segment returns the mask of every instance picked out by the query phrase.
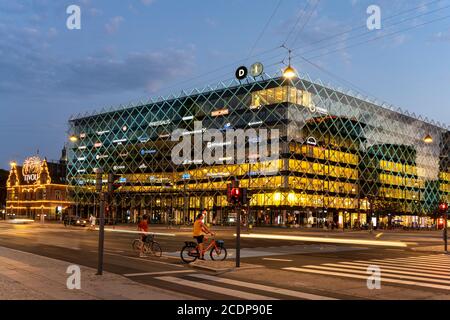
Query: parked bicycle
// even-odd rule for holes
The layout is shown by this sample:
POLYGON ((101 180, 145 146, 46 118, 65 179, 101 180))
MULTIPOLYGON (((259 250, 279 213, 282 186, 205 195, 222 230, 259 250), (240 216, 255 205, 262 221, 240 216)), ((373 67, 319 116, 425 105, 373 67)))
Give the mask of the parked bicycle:
MULTIPOLYGON (((182 261, 188 264, 193 262, 197 260, 201 256, 203 256, 206 252, 210 250, 210 254, 211 260, 218 261, 222 261, 226 259, 227 255, 227 251, 224 245, 224 241, 211 238, 211 241, 207 247, 203 251, 200 256, 200 250, 198 245, 194 242, 187 241, 181 251, 180 254, 182 261)), ((207 241, 206 237, 204 241, 207 241)))
POLYGON ((144 254, 150 254, 157 257, 161 257, 162 255, 162 250, 160 244, 154 240, 154 235, 148 235, 146 240, 144 243, 140 238, 133 240, 132 245, 133 250, 140 254, 142 245, 145 246, 143 250, 144 254))

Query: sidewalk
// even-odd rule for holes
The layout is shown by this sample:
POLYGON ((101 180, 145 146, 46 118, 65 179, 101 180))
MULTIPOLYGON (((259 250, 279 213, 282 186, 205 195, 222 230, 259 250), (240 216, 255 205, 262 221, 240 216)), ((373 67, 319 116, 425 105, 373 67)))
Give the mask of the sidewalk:
POLYGON ((139 284, 119 275, 106 272, 101 276, 95 275, 96 270, 81 266, 81 290, 69 290, 66 285, 67 280, 70 275, 65 272, 70 263, 20 251, 0 247, 0 300, 120 300, 191 300, 193 297, 145 285, 139 284))

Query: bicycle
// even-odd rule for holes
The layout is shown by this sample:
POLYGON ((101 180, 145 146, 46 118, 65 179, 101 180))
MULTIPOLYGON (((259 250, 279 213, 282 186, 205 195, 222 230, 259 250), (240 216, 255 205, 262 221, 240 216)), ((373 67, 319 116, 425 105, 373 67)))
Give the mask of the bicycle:
MULTIPOLYGON (((227 251, 224 245, 224 241, 220 240, 215 240, 215 238, 212 238, 208 246, 203 250, 202 255, 204 255, 210 249, 210 254, 211 260, 216 261, 222 261, 226 259, 227 255, 227 251)), ((199 247, 197 243, 189 241, 186 241, 184 246, 180 252, 180 256, 183 262, 188 264, 193 262, 197 260, 200 256, 199 247)), ((205 237, 205 241, 207 240, 205 237)))
POLYGON ((142 238, 136 239, 132 242, 132 246, 133 250, 140 254, 142 245, 144 245, 143 253, 146 254, 150 253, 151 254, 157 257, 161 257, 162 255, 162 250, 160 245, 158 242, 154 241, 154 235, 149 235, 146 240, 144 244, 142 240, 140 239, 142 238))

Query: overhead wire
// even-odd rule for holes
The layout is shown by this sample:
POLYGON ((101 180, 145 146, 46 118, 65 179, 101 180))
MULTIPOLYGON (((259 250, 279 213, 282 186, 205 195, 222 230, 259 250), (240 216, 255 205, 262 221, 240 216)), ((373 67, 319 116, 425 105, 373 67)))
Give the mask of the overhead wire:
MULTIPOLYGON (((161 89, 166 91, 170 89, 197 79, 204 78, 204 77, 217 72, 246 61, 252 57, 261 57, 278 50, 282 48, 282 46, 276 46, 258 53, 247 57, 247 58, 237 60, 230 63, 214 69, 213 70, 209 70, 207 74, 199 74, 180 81, 175 82, 168 86, 166 86, 161 89)), ((434 0, 406 10, 401 11, 385 18, 384 17, 384 21, 389 21, 396 17, 422 9, 434 4, 444 1, 442 0, 434 0)), ((313 43, 307 44, 303 46, 310 47, 323 42, 354 31, 364 27, 365 29, 366 25, 353 28, 346 31, 337 33, 333 35, 323 38, 313 43)), ((274 59, 286 55, 284 52, 265 60, 274 59)), ((289 38, 298 23, 297 21, 286 39, 290 39, 289 38)), ((294 52, 302 47, 297 47, 292 49, 294 52)), ((333 51, 334 52, 344 49, 342 48, 338 49, 333 51)), ((298 22, 303 15, 299 15, 298 22)), ((383 37, 377 37, 377 39, 381 39, 383 37)), ((399 24, 398 22, 394 22, 394 24, 399 24)), ((419 16, 415 16, 412 18, 416 18, 419 16)), ((286 40, 282 43, 285 44, 286 40)), ((423 16, 424 14, 418 15, 423 16)), ((312 57, 311 59, 316 57, 312 57)))
POLYGON ((281 6, 282 0, 279 0, 268 20, 257 38, 251 48, 249 54, 247 58, 248 60, 252 55, 254 50, 261 39, 265 33, 272 20, 278 11, 279 7, 281 6))

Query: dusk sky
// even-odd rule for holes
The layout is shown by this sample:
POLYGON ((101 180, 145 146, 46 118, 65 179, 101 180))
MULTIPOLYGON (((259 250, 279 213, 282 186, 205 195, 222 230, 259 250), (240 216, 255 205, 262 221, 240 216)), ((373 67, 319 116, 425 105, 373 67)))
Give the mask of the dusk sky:
POLYGON ((67 137, 67 121, 71 115, 134 102, 232 79, 237 66, 260 61, 265 65, 267 73, 272 74, 284 67, 281 61, 287 57, 286 50, 279 47, 284 43, 293 49, 293 64, 300 72, 338 87, 358 90, 406 110, 438 121, 448 126, 450 122, 450 1, 414 0, 309 0, 271 0, 116 0, 55 1, 51 0, 0 0, 0 168, 8 169, 10 160, 21 161, 37 152, 49 159, 58 159, 67 137), (382 30, 368 32, 366 8, 373 3, 381 8, 382 30), (81 7, 81 30, 68 30, 66 9, 71 3, 81 7), (306 57, 314 66, 299 57, 306 57))

